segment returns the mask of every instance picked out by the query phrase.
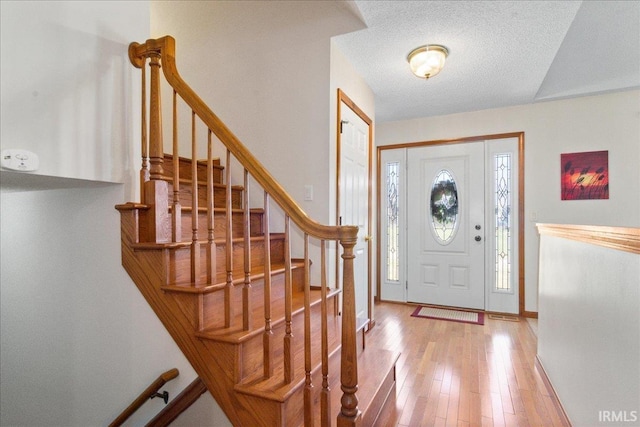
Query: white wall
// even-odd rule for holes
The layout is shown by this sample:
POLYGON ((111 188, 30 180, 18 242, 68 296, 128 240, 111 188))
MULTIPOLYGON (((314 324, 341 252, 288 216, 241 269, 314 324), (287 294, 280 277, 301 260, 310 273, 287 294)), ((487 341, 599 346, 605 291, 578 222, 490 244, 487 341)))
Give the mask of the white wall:
MULTIPOLYGON (((104 426, 111 421, 161 373, 176 366, 181 374, 165 387, 172 399, 195 378, 196 374, 121 266, 119 213, 113 207, 124 199, 123 185, 103 185, 86 188, 0 193, 1 244, 0 333, 1 388, 0 393, 0 426, 104 426)), ((165 406, 159 398, 146 403, 134 416, 128 425, 143 425, 165 406)))
POLYGON ((538 325, 538 355, 573 425, 580 426, 635 425, 640 424, 640 314, 638 307, 640 300, 640 255, 542 234, 540 242, 540 317, 538 325), (600 411, 615 412, 617 418, 622 411, 627 422, 613 422, 600 411))
MULTIPOLYGON (((0 7, 1 20, 2 148, 25 148, 40 154, 41 168, 35 176, 3 173, 0 197, 0 316, 0 426, 104 426, 111 421, 162 372, 177 366, 181 375, 165 387, 172 399, 197 376, 121 266, 120 221, 114 205, 136 199, 132 181, 140 164, 138 104, 139 74, 128 62, 127 47, 131 41, 149 38, 149 2, 1 2, 0 7), (125 185, 101 184, 94 181, 123 181, 125 185)), ((208 425, 229 425, 216 405, 185 413, 174 425, 197 425, 188 421, 205 415, 208 425)), ((147 402, 126 425, 143 425, 165 405, 160 399, 147 402)))
POLYGON ((636 227, 640 225, 640 119, 640 91, 635 90, 588 97, 404 121, 378 123, 376 130, 376 145, 386 145, 521 131, 525 131, 525 310, 537 312, 538 239, 535 227, 535 222, 627 226, 636 227), (610 200, 560 201, 560 154, 564 153, 609 150, 610 186, 610 200))
POLYGON ((131 109, 139 105, 137 92, 132 93, 133 80, 139 75, 130 64, 126 53, 129 42, 149 35, 149 5, 147 1, 116 2, 103 1, 81 2, 1 1, 0 6, 0 51, 2 68, 1 79, 1 149, 22 148, 35 152, 40 157, 40 168, 35 174, 112 182, 121 182, 133 175, 132 168, 139 167, 139 156, 135 156, 139 129, 131 119, 131 109))

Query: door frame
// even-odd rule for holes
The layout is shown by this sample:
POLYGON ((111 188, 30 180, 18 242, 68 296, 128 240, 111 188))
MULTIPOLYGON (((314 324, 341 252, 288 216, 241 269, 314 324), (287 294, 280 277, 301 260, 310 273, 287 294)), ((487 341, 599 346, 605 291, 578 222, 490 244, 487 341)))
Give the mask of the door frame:
MULTIPOLYGON (((336 214, 335 218, 336 224, 340 224, 341 178, 341 130, 342 108, 343 103, 368 125, 368 144, 367 175, 368 183, 367 198, 368 210, 367 215, 368 223, 366 233, 367 236, 372 236, 373 192, 372 180, 373 176, 373 122, 361 108, 338 87, 337 91, 336 138, 336 214)), ((372 282, 373 239, 369 239, 367 243, 367 308, 369 320, 368 328, 374 327, 375 323, 373 308, 373 298, 372 293, 373 289, 372 282)), ((335 283, 341 283, 338 276, 335 283)), ((336 265, 339 265, 339 260, 336 258, 336 265)), ((336 269, 336 275, 339 275, 339 269, 336 269)), ((338 258, 339 251, 337 249, 336 256, 338 258)))
MULTIPOLYGON (((489 140, 513 138, 518 139, 518 251, 518 261, 519 265, 518 278, 519 299, 518 304, 520 316, 537 318, 537 312, 530 312, 525 310, 525 295, 524 282, 525 274, 524 255, 525 251, 524 208, 525 191, 524 184, 524 132, 512 132, 510 133, 494 134, 448 139, 424 141, 381 146, 377 147, 377 182, 380 183, 382 178, 381 152, 385 150, 465 143, 472 142, 483 142, 489 140)), ((376 244, 376 285, 377 295, 381 295, 381 247, 378 241, 376 244)), ((376 211, 378 213, 376 223, 377 235, 381 235, 381 223, 382 185, 378 185, 378 193, 376 211)))

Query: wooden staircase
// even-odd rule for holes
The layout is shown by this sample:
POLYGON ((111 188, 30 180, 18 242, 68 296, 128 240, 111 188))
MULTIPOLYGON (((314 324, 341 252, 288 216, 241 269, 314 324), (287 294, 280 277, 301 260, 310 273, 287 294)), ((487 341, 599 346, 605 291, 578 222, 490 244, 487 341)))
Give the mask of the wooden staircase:
POLYGON ((168 36, 142 44, 132 43, 128 54, 133 64, 142 70, 142 136, 141 203, 131 202, 115 207, 121 212, 122 264, 231 422, 238 426, 337 426, 374 425, 384 405, 389 405, 395 395, 395 364, 398 354, 364 349, 364 342, 357 339, 353 274, 353 250, 358 228, 347 226, 323 226, 309 219, 272 177, 180 78, 176 70, 174 40, 168 36), (170 154, 164 153, 160 99, 160 68, 173 91, 172 122, 173 147, 170 154), (327 258, 342 247, 342 288, 328 284, 327 258), (190 148, 180 146, 179 101, 190 108, 190 148), (301 236, 301 257, 292 256, 292 238, 301 236), (212 156, 216 142, 227 153, 224 162, 212 156), (191 161, 199 154, 198 141, 205 139, 205 160, 191 161), (271 213, 276 209, 285 218, 281 225, 271 213), (312 271, 318 268, 320 277, 312 284, 312 271), (196 134, 202 123, 207 127, 203 137, 196 134), (256 187, 259 207, 251 207, 256 187), (148 84, 145 68, 148 60, 151 78, 148 84), (232 174, 232 167, 239 164, 241 173, 232 174), (358 371, 364 369, 367 374, 358 378, 358 371))

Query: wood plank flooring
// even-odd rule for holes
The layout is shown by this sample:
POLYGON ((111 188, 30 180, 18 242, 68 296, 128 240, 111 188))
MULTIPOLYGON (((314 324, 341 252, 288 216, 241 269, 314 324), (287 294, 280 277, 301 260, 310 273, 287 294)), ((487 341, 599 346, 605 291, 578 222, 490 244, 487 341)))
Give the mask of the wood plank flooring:
POLYGON ((402 352, 396 367, 396 400, 386 408, 381 426, 527 426, 531 427, 568 426, 552 391, 547 388, 535 365, 537 340, 525 318, 518 322, 490 319, 485 315, 485 326, 438 320, 410 317, 416 306, 390 303, 375 303, 376 326, 366 334, 366 348, 380 348, 402 352))

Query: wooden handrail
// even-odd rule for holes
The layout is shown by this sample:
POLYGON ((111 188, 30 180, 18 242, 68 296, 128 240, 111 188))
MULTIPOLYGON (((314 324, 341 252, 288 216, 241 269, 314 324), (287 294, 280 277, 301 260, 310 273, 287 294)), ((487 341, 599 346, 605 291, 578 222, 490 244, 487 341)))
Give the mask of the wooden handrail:
POLYGON ((164 427, 170 425, 178 416, 192 405, 203 394, 207 391, 207 387, 201 379, 198 377, 189 385, 154 417, 153 419, 146 424, 146 427, 164 427))
MULTIPOLYGON (((342 290, 343 296, 341 358, 341 388, 343 392, 341 410, 337 420, 339 427, 356 426, 360 421, 361 416, 356 395, 358 387, 357 366, 355 294, 354 273, 354 247, 357 242, 358 227, 353 225, 333 226, 321 224, 311 219, 257 159, 210 109, 194 91, 186 84, 177 71, 175 60, 175 41, 170 35, 156 39, 150 39, 142 44, 134 42, 129 45, 129 58, 135 67, 143 69, 148 59, 151 67, 149 117, 149 185, 145 186, 145 197, 149 200, 148 204, 156 204, 155 194, 156 188, 160 195, 159 204, 165 204, 166 183, 153 184, 160 180, 163 169, 162 117, 158 76, 160 67, 168 83, 181 98, 227 149, 227 167, 232 155, 283 211, 288 225, 289 218, 305 235, 322 240, 338 241, 343 248, 343 267, 342 290)), ((166 208, 155 206, 154 215, 148 215, 150 221, 151 241, 158 242, 171 238, 166 232, 166 224, 171 222, 163 216, 166 208)), ((227 168, 227 222, 227 288, 232 287, 231 242, 231 175, 227 168)), ((287 355, 290 338, 290 316, 287 312, 287 334, 284 341, 285 353, 285 383, 292 382, 293 358, 287 355)), ((225 291, 225 327, 229 327, 231 315, 230 291, 225 291)), ((195 257, 197 237, 194 225, 194 246, 191 257, 195 257)), ((193 204, 197 203, 197 185, 192 190, 193 204)), ((199 271, 192 271, 192 279, 194 283, 198 281, 199 271)), ((195 144, 192 150, 195 164, 195 144)), ((192 129, 192 138, 195 138, 195 129, 192 129)), ((245 328, 251 319, 245 319, 245 328)), ((195 260, 192 265, 200 265, 195 260)), ((291 274, 289 269, 285 276, 291 274)))
POLYGON ((117 427, 121 425, 134 413, 162 387, 169 381, 171 381, 179 375, 179 370, 174 368, 163 373, 155 380, 108 426, 110 427, 117 427))
MULTIPOLYGON (((160 55, 162 62, 162 70, 167 81, 189 106, 248 171, 252 176, 271 196, 303 231, 317 238, 329 240, 351 241, 355 242, 357 238, 358 226, 332 226, 321 224, 311 219, 258 160, 210 109, 194 91, 186 84, 177 71, 175 60, 175 39, 169 35, 161 38, 148 40, 143 44, 132 42, 129 47, 129 57, 133 65, 140 69, 144 64, 145 58, 160 55)), ((155 151, 151 150, 151 157, 155 151)))

